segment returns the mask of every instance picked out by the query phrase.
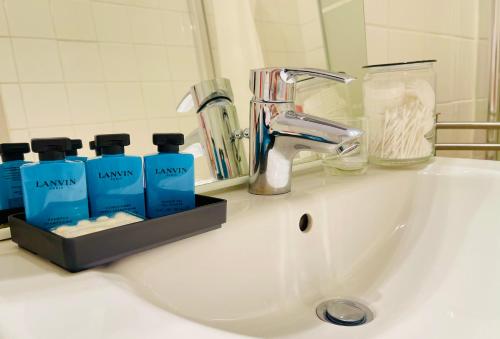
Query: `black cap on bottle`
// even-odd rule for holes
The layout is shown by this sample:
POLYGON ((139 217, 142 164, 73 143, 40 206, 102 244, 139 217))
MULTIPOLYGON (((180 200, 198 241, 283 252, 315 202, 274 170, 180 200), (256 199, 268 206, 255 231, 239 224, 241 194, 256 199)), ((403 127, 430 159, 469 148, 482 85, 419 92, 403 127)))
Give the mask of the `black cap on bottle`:
POLYGON ((77 150, 82 148, 83 147, 81 139, 71 139, 71 149, 65 152, 65 155, 68 156, 74 156, 78 155, 77 150))
POLYGON ((24 160, 24 154, 30 152, 30 147, 28 143, 2 143, 0 146, 0 151, 2 162, 12 161, 19 160, 24 160))
POLYGON ((163 153, 179 153, 179 145, 184 145, 184 135, 180 133, 159 133, 157 134, 153 134, 153 144, 158 146, 158 152, 163 153))
POLYGON ((57 160, 61 160, 65 159, 65 154, 67 151, 71 151, 71 139, 62 137, 60 138, 36 138, 31 140, 31 145, 32 151, 39 154, 39 161, 57 160))
POLYGON ((108 154, 110 155, 115 154, 123 154, 125 146, 130 145, 130 138, 129 134, 106 134, 102 135, 95 135, 95 148, 100 150, 102 154, 108 154))
POLYGON ((100 156, 101 155, 101 151, 100 148, 96 148, 96 145, 94 140, 93 140, 89 142, 89 146, 90 150, 94 150, 96 155, 96 156, 100 156))

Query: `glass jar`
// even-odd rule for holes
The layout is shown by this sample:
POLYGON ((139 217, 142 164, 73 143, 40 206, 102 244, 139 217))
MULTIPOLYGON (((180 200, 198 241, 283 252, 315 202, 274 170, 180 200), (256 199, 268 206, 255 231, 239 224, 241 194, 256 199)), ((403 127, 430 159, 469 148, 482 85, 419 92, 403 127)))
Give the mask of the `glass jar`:
POLYGON ((355 175, 364 174, 368 166, 368 131, 366 118, 362 117, 351 117, 347 118, 333 118, 334 121, 349 127, 360 129, 364 132, 362 136, 359 139, 360 144, 358 148, 352 152, 342 156, 326 153, 322 155, 322 161, 323 167, 326 173, 332 175, 355 175))
POLYGON ((363 98, 365 114, 368 120, 370 133, 369 146, 369 158, 372 163, 385 166, 405 166, 424 162, 430 159, 434 153, 435 117, 435 109, 436 103, 435 88, 436 76, 433 67, 434 60, 420 61, 381 65, 365 66, 366 72, 363 83, 363 98))

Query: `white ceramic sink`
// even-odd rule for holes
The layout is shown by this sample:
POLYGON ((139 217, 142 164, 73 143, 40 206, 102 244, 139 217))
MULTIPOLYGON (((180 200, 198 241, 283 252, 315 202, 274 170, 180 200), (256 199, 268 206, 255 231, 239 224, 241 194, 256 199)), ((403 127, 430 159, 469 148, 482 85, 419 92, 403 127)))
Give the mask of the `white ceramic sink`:
POLYGON ((292 193, 281 196, 251 196, 242 189, 222 194, 229 202, 228 222, 219 230, 131 257, 101 270, 123 277, 138 295, 164 310, 205 325, 237 334, 261 337, 333 338, 500 338, 500 163, 482 161, 437 159, 434 163, 417 170, 389 170, 371 169, 366 176, 344 177, 327 177, 320 171, 314 171, 294 177, 292 193), (373 322, 356 327, 343 327, 321 322, 314 312, 320 302, 336 297, 351 298, 362 302, 375 313, 373 322), (298 224, 302 214, 309 214, 313 223, 308 231, 300 232, 298 224))
POLYGON ((0 338, 229 338, 241 336, 306 338, 449 339, 500 339, 500 163, 483 161, 439 159, 421 169, 401 170, 370 169, 365 176, 333 177, 324 175, 321 170, 311 170, 294 177, 292 193, 280 196, 252 196, 243 187, 217 195, 228 200, 228 221, 221 229, 132 256, 108 266, 76 274, 70 274, 18 248, 11 242, 0 242, 0 338), (374 320, 359 327, 343 327, 322 322, 315 314, 316 306, 326 300, 338 297, 361 301, 374 312, 374 320), (307 232, 299 231, 299 220, 303 214, 309 214, 313 224, 307 232))

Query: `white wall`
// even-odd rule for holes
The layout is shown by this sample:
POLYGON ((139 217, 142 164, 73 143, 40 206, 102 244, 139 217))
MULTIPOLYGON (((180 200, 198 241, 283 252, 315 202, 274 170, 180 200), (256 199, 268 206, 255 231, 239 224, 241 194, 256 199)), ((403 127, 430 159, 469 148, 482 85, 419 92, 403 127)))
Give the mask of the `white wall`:
POLYGON ((9 136, 11 141, 29 141, 32 137, 66 136, 83 139, 86 145, 98 133, 126 132, 132 134, 132 145, 129 149, 130 153, 143 154, 153 150, 150 135, 154 132, 180 131, 187 133, 196 125, 195 116, 179 115, 175 112, 177 102, 191 84, 200 81, 187 1, 181 0, 0 0, 0 96, 9 136))
POLYGON ((307 0, 252 0, 254 18, 264 57, 265 65, 270 66, 284 66, 307 67, 328 68, 324 46, 320 18, 320 14, 317 1, 307 0))
MULTIPOLYGON (((488 26, 483 20, 489 12, 488 0, 364 0, 368 57, 369 64, 426 59, 437 59, 436 69, 437 75, 437 110, 441 113, 440 120, 460 120, 465 121, 485 119, 484 114, 476 114, 476 111, 484 111, 487 85, 488 82, 484 49, 487 49, 488 26)), ((484 138, 484 133, 475 133, 471 131, 440 131, 437 139, 442 142, 468 142, 479 141, 484 138)), ((474 157, 484 157, 483 152, 441 152, 441 155, 474 157)))

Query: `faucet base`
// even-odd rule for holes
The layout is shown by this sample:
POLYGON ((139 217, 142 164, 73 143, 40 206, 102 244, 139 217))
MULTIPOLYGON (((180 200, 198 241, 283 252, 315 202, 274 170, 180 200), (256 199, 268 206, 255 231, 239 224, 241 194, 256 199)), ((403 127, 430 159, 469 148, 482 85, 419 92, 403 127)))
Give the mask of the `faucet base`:
POLYGON ((291 180, 288 179, 291 178, 291 163, 290 166, 290 173, 274 170, 269 170, 262 174, 254 173, 250 175, 248 190, 249 193, 257 195, 277 195, 289 193, 291 190, 291 180), (280 176, 276 177, 277 173, 280 176))
POLYGON ((273 190, 266 188, 258 188, 254 186, 250 185, 248 189, 248 192, 255 195, 279 195, 289 193, 291 190, 291 188, 279 189, 271 189, 273 190))

